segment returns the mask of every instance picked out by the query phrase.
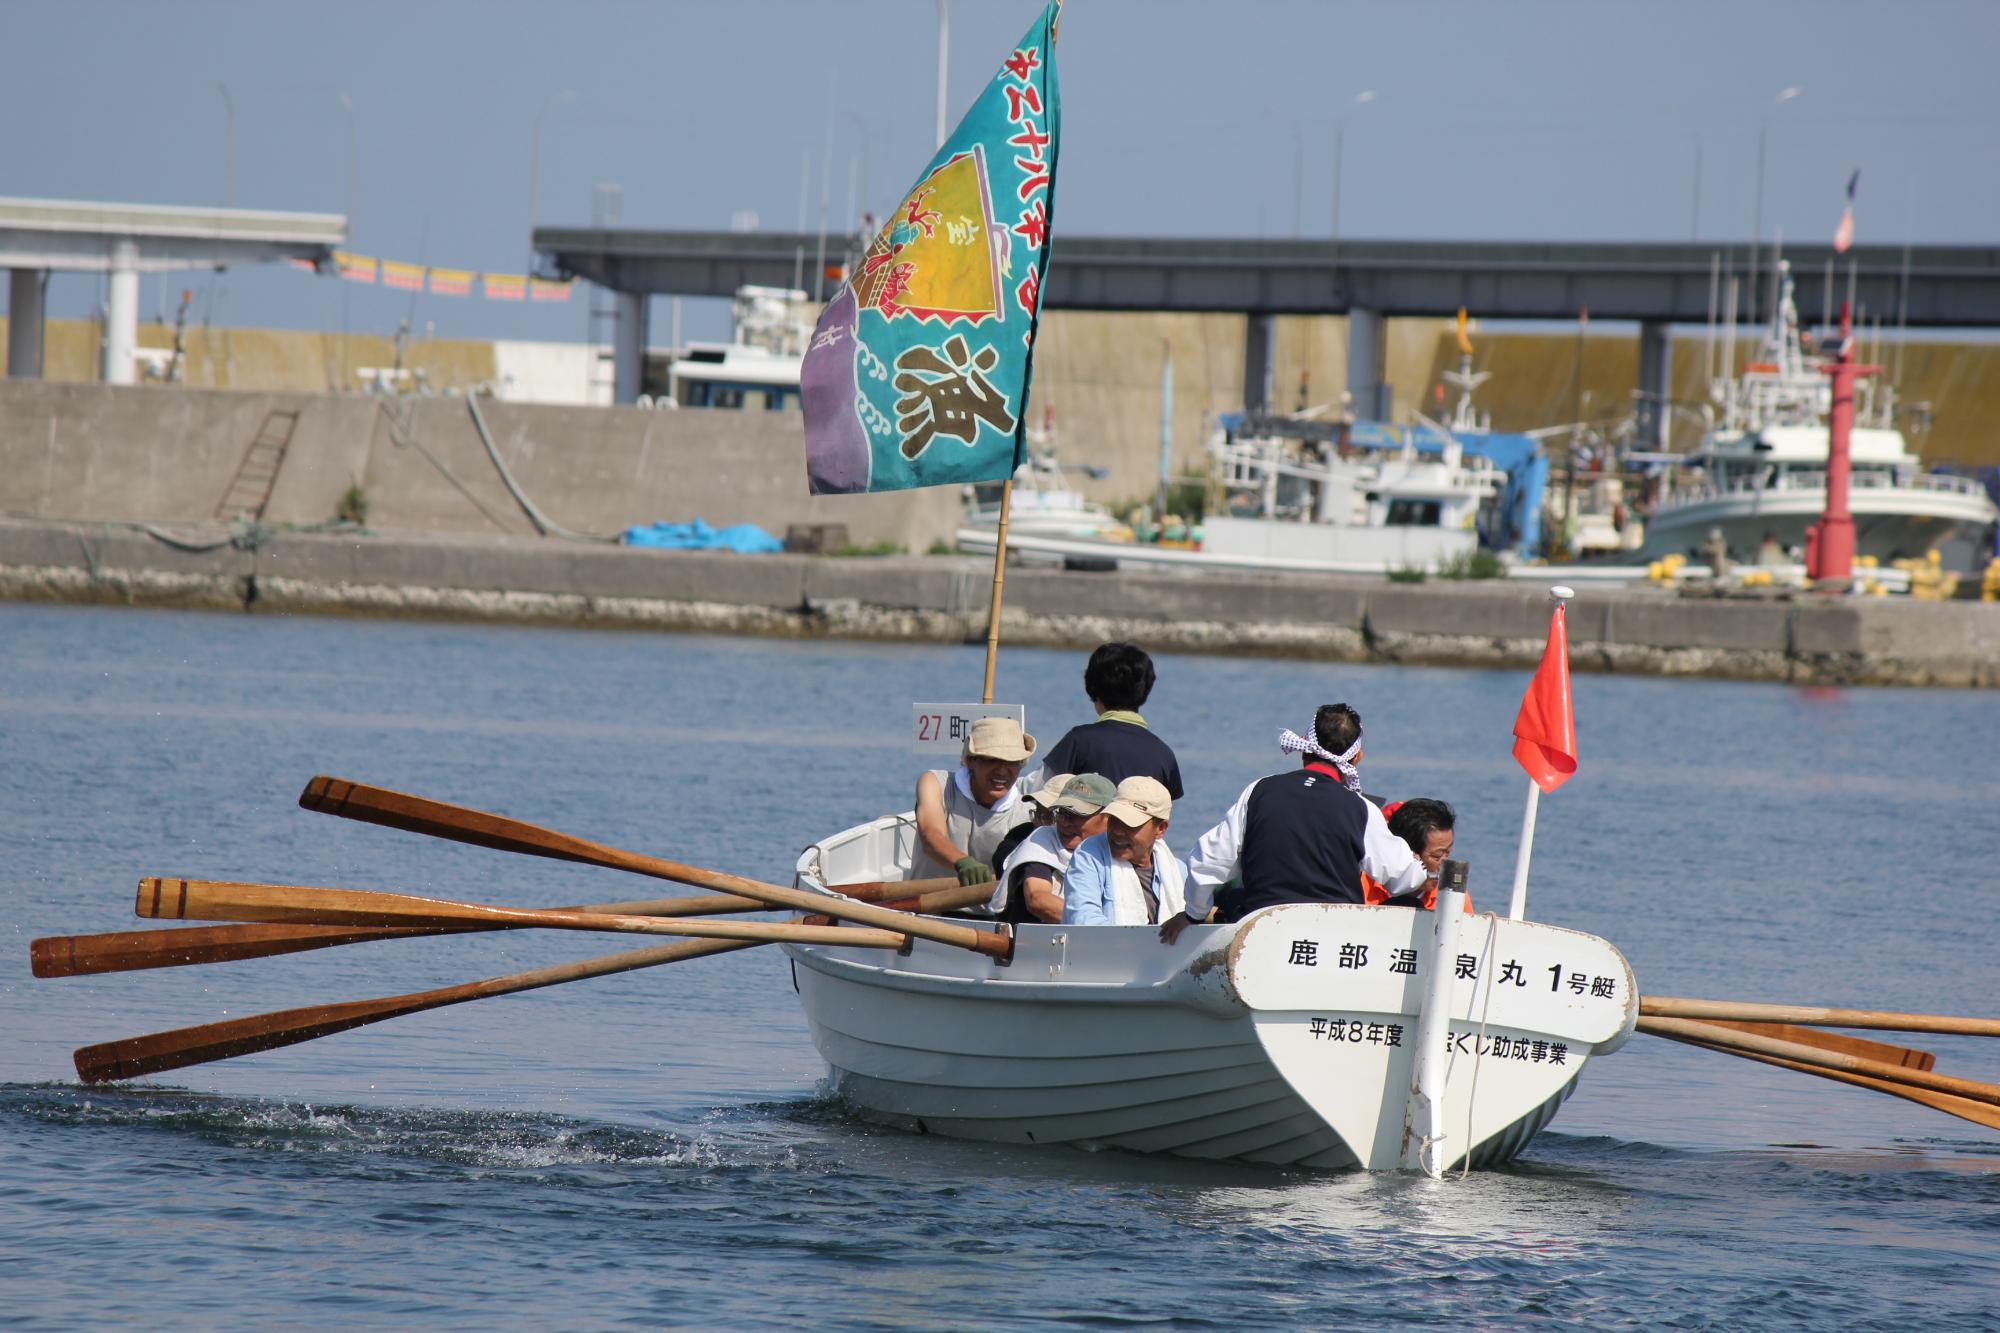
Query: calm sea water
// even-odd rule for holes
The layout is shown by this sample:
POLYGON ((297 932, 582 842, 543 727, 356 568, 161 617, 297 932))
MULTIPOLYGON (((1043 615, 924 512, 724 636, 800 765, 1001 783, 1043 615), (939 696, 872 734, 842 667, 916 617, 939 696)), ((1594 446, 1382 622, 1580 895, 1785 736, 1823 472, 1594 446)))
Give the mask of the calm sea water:
MULTIPOLYGON (((53 981, 29 979, 26 944, 35 935, 131 929, 131 886, 141 873, 387 888, 530 906, 650 895, 646 882, 348 823, 295 808, 304 780, 320 771, 483 806, 633 848, 782 881, 801 844, 907 802, 917 764, 904 743, 910 700, 977 696, 978 651, 6 605, 0 612, 0 855, 8 877, 0 1001, 0 1319, 18 1327, 332 1325, 643 1327, 1395 1326, 2000 1328, 2000 1135, 1897 1099, 1641 1037, 1601 1063, 1518 1167, 1443 1183, 1216 1166, 1106 1152, 979 1146, 874 1129, 830 1102, 780 955, 755 951, 447 1009, 114 1089, 75 1084, 69 1051, 83 1043, 318 1001, 402 993, 617 950, 618 941, 535 932, 365 945, 248 963, 53 981)), ((1993 1014, 2000 854, 2000 700, 1991 695, 1578 677, 1581 773, 1542 806, 1531 912, 1618 942, 1649 992, 1993 1014)), ((1336 698, 1363 712, 1371 789, 1452 800, 1478 901, 1505 903, 1525 783, 1507 753, 1521 674, 1168 657, 1148 717, 1177 746, 1190 789, 1169 839, 1184 849, 1251 777, 1280 767, 1274 736, 1336 698)), ((1085 716, 1079 654, 1003 649, 999 688, 1046 741, 1085 716)), ((1942 1070, 2000 1080, 2000 1043, 1935 1038, 1942 1070)))

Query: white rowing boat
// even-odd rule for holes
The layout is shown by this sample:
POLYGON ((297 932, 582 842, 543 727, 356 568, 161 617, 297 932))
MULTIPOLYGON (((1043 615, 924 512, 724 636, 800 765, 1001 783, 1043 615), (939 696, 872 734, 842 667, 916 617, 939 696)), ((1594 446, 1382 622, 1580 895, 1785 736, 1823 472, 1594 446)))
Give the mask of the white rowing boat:
MULTIPOLYGON (((1629 964, 1609 942, 1574 930, 1482 914, 1457 917, 1441 954, 1431 940, 1437 915, 1399 907, 1299 904, 1267 909, 1236 924, 1196 927, 1168 948, 1151 928, 1019 926, 1010 962, 916 939, 905 953, 787 944, 811 1032, 840 1098, 867 1116, 921 1131, 997 1142, 1058 1143, 1333 1169, 1490 1167, 1512 1159, 1551 1120, 1590 1059, 1618 1048, 1635 1028, 1638 990, 1629 964), (1439 978, 1434 1084, 1417 1066, 1427 993, 1439 978), (1427 1120, 1411 1105, 1421 1085, 1429 1104, 1427 1120)), ((906 877, 916 832, 909 815, 880 818, 806 848, 796 867, 799 886, 906 877)))

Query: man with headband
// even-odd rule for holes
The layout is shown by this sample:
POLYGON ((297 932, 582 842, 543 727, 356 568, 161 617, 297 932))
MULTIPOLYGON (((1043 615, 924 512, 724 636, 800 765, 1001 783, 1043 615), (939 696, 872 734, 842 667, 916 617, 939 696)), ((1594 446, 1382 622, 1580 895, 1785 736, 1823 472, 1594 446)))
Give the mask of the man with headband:
POLYGON ((1243 913, 1287 902, 1364 903, 1361 875, 1365 872, 1395 898, 1420 892, 1428 881, 1424 865, 1403 840, 1391 833, 1381 811, 1360 793, 1361 723, 1357 712, 1344 704, 1330 704, 1317 710, 1311 737, 1286 730, 1279 737, 1282 752, 1302 755, 1302 767, 1252 782, 1218 825, 1199 838, 1190 861, 1186 911, 1162 923, 1161 940, 1172 945, 1187 925, 1206 920, 1216 889, 1241 873, 1243 913))

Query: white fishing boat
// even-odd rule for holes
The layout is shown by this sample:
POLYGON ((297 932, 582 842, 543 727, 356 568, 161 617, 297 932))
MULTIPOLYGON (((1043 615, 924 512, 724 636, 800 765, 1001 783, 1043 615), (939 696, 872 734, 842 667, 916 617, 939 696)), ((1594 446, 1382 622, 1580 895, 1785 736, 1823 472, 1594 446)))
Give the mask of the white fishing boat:
MULTIPOLYGON (((1337 440, 1338 422, 1295 423, 1253 419, 1242 429, 1221 429, 1211 445, 1215 481, 1224 505, 1202 521, 1199 549, 1044 534, 1010 527, 1009 550, 1049 559, 1109 561, 1119 566, 1379 574, 1403 568, 1434 569, 1471 555, 1478 545, 1478 520, 1482 507, 1494 503, 1506 484, 1505 474, 1488 460, 1465 451, 1448 438, 1436 452, 1420 449, 1411 434, 1384 443, 1337 440)), ((995 548, 994 528, 962 528, 957 536, 960 549, 987 554, 995 548)))
MULTIPOLYGON (((1590 1059, 1617 1049, 1635 1028, 1637 987, 1628 963, 1608 942, 1570 929, 1485 915, 1448 914, 1457 940, 1433 941, 1438 914, 1401 908, 1296 903, 1255 913, 1240 923, 1191 928, 1170 948, 1148 927, 1017 926, 1010 961, 916 939, 905 953, 787 944, 810 1029, 840 1099, 868 1117, 923 1132, 998 1142, 1075 1145, 1339 1170, 1492 1166, 1514 1158, 1553 1117, 1590 1059), (1428 989, 1441 984, 1431 1077, 1418 1068, 1428 989), (1425 1092, 1427 1122, 1412 1108, 1413 1087, 1425 1092)), ((903 814, 852 828, 805 849, 796 868, 800 887, 906 876, 916 838, 913 818, 903 814)))
MULTIPOLYGON (((1041 427, 1028 430, 1028 458, 1015 472, 1009 515, 1010 538, 1017 536, 1123 544, 1134 541, 1133 530, 1100 504, 1085 499, 1058 458, 1052 418, 1045 413, 1041 427)), ((1003 482, 981 482, 964 487, 964 519, 968 527, 988 532, 984 550, 991 552, 1000 517, 1003 482)), ((1100 468, 1093 475, 1105 475, 1100 468)))
MULTIPOLYGON (((1831 390, 1825 358, 1808 352, 1799 324, 1789 264, 1780 264, 1780 298, 1760 356, 1733 379, 1717 378, 1710 391, 1722 419, 1679 463, 1675 483, 1648 519, 1645 556, 1698 555, 1712 530, 1720 530, 1733 559, 1757 560, 1767 535, 1788 552, 1803 551, 1807 530, 1825 512, 1831 390)), ((1850 440, 1851 476, 1849 507, 1853 517, 1857 555, 1872 556, 1885 565, 1894 558, 1919 557, 1958 534, 1976 534, 2000 520, 2000 512, 1975 480, 1927 472, 1895 424, 1894 389, 1865 376, 1856 382, 1856 420, 1850 440)))

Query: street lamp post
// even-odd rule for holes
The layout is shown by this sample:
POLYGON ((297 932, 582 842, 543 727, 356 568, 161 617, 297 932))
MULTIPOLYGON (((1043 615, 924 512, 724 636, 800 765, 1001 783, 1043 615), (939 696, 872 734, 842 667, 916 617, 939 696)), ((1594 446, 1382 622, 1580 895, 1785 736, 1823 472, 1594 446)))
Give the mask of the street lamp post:
POLYGON ((218 81, 216 85, 225 105, 226 119, 225 200, 225 207, 234 208, 235 201, 236 120, 232 97, 226 85, 218 81))
POLYGON ((1379 94, 1371 89, 1356 94, 1349 105, 1336 119, 1332 212, 1332 239, 1336 252, 1340 238, 1342 183, 1344 167, 1344 132, 1346 116, 1353 109, 1377 100, 1379 94))
POLYGON ((535 117, 531 137, 530 201, 527 275, 531 278, 534 270, 534 248, 533 235, 538 219, 540 156, 541 135, 546 117, 557 104, 577 98, 578 94, 575 90, 564 90, 550 96, 540 107, 535 117))
MULTIPOLYGON (((1754 325, 1759 322, 1761 289, 1759 251, 1761 240, 1763 201, 1768 137, 1771 109, 1767 107, 1760 122, 1753 210, 1753 231, 1751 240, 1749 268, 1750 278, 1749 304, 1750 322, 1754 325)), ((1805 90, 1799 86, 1789 86, 1778 92, 1772 103, 1773 107, 1798 98, 1805 90)))
POLYGON ((946 119, 948 72, 949 32, 949 0, 937 0, 938 22, 938 46, 936 84, 935 147, 942 148, 947 134, 947 123, 946 119))
POLYGON ((357 159, 357 123, 353 100, 347 92, 335 89, 336 95, 346 112, 348 120, 346 171, 346 209, 348 240, 352 243, 356 205, 357 159))

